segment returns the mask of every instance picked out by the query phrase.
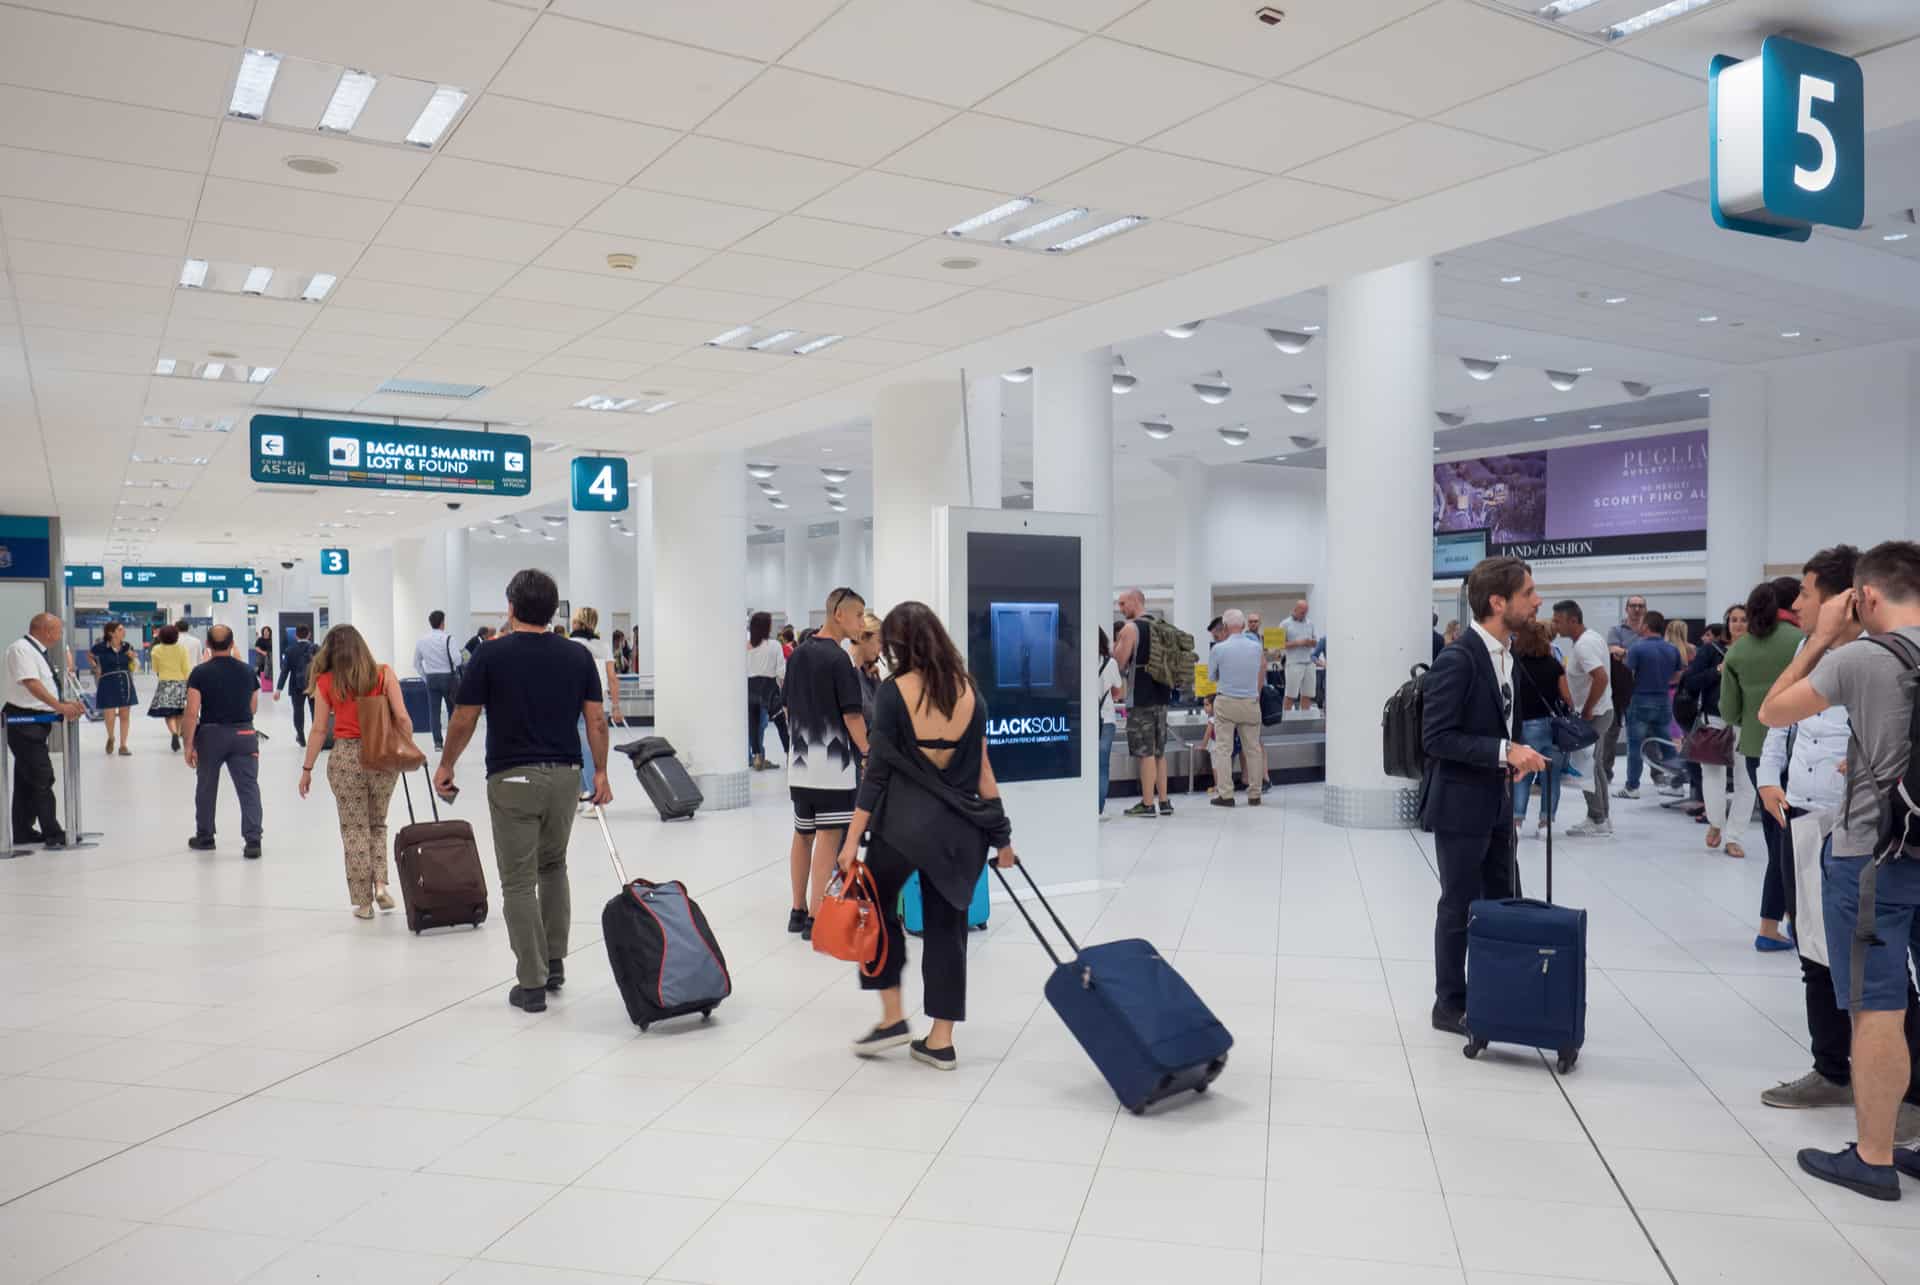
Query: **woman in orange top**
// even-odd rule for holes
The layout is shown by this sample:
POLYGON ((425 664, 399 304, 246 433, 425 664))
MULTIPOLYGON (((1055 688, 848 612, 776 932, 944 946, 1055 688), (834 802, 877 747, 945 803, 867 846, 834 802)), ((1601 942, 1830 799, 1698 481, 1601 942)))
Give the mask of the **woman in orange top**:
POLYGON ((309 681, 314 704, 314 735, 310 736, 299 784, 300 796, 307 797, 315 759, 326 742, 330 718, 333 744, 326 773, 335 798, 345 857, 347 883, 356 918, 373 919, 375 903, 384 911, 395 908, 387 887, 387 815, 398 774, 370 768, 361 763, 358 699, 384 694, 396 725, 406 737, 413 733, 398 680, 387 665, 376 663, 360 633, 344 623, 328 630, 310 668, 309 681))

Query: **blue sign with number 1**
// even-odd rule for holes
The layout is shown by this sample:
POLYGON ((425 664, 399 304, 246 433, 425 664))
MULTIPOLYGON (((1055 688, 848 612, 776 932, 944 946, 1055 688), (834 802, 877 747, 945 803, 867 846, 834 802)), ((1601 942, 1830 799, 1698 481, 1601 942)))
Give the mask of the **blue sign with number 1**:
POLYGON ((350 563, 348 550, 341 548, 323 548, 320 552, 320 570, 322 575, 333 576, 349 575, 350 563))
POLYGON ((571 461, 571 506, 575 511, 592 512, 614 512, 627 510, 629 503, 628 478, 628 461, 623 457, 578 457, 571 461))
POLYGON ((1857 229, 1863 224, 1865 163, 1863 77, 1855 59, 1779 36, 1765 39, 1760 56, 1743 62, 1722 55, 1712 60, 1709 77, 1711 211, 1717 224, 1732 230, 1804 242, 1815 224, 1857 229))

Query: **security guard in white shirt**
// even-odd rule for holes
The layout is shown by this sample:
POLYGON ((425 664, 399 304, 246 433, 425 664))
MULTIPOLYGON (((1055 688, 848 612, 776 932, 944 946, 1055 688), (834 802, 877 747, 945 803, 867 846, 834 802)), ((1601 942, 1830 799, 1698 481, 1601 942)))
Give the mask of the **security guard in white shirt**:
POLYGON ((53 721, 12 721, 53 714, 72 721, 85 713, 82 703, 63 699, 63 687, 50 651, 62 640, 62 621, 51 613, 41 613, 32 618, 27 635, 13 642, 5 651, 3 696, 8 746, 16 762, 11 824, 13 844, 41 843, 50 850, 65 847, 66 837, 58 819, 54 789, 55 778, 49 750, 53 721))

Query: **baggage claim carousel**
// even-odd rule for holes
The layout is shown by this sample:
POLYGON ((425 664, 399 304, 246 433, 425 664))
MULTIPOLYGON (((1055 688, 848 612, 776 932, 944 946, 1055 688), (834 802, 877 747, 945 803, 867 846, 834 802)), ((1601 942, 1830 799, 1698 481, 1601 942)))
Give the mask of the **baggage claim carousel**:
MULTIPOLYGON (((1269 783, 1280 784, 1325 780, 1325 718, 1317 711, 1290 714, 1279 723, 1264 727, 1261 741, 1266 752, 1269 783)), ((1208 724, 1202 709, 1173 707, 1168 712, 1169 731, 1166 757, 1170 775, 1170 793, 1209 789, 1212 781, 1211 751, 1201 749, 1208 724)), ((1136 761, 1128 754, 1126 742, 1126 716, 1121 714, 1110 757, 1110 795, 1115 798, 1139 795, 1139 775, 1136 761)))

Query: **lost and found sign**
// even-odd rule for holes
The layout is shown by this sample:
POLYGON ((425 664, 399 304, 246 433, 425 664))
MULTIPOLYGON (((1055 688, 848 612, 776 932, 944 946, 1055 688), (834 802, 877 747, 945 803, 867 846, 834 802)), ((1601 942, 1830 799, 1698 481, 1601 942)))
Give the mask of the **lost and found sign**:
POLYGON ((531 489, 530 441, 525 435, 383 425, 374 423, 256 414, 250 425, 250 464, 252 480, 263 483, 452 493, 479 496, 525 496, 531 489))

